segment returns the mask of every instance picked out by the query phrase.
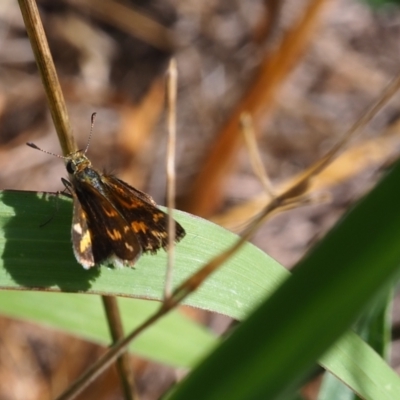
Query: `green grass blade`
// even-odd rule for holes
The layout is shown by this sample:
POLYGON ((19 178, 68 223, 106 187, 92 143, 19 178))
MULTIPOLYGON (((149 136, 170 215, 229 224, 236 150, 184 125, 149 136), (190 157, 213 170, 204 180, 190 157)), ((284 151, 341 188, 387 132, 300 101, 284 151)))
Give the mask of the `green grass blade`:
MULTIPOLYGON (((353 209, 298 265, 293 275, 266 301, 208 358, 186 378, 169 398, 175 400, 193 398, 193 392, 200 399, 282 399, 293 393, 314 366, 317 359, 343 334, 366 307, 374 296, 397 274, 400 261, 400 208, 400 165, 397 165, 380 184, 353 209)), ((381 366, 386 364, 382 362, 376 376, 370 375, 367 380, 362 374, 358 374, 358 386, 362 391, 363 397, 373 399, 400 399, 400 379, 391 369, 381 366), (385 377, 381 372, 389 372, 385 377)), ((362 365, 364 360, 358 357, 356 361, 362 365)))
POLYGON ((325 372, 322 384, 318 394, 318 400, 338 400, 336 399, 345 400, 353 400, 360 399, 350 388, 346 386, 338 379, 332 374, 328 372, 325 372))
MULTIPOLYGON (((337 359, 341 358, 341 365, 347 364, 347 378, 345 382, 352 382, 352 390, 332 374, 327 372, 324 377, 318 397, 318 400, 335 400, 338 398, 345 400, 352 400, 361 399, 353 391, 359 386, 359 382, 354 381, 354 377, 362 376, 358 360, 364 360, 361 364, 363 369, 368 365, 368 370, 375 371, 371 376, 374 377, 381 372, 381 368, 376 367, 382 364, 383 360, 371 353, 364 353, 358 342, 360 339, 355 336, 348 335, 346 340, 342 341, 342 349, 334 352, 333 358, 337 359), (348 355, 353 353, 358 347, 357 357, 352 358, 348 358, 348 355), (346 348, 345 352, 342 350, 346 348)), ((380 355, 384 360, 389 360, 391 339, 391 313, 393 294, 393 289, 391 288, 387 291, 382 293, 363 314, 356 324, 354 329, 366 343, 368 343, 376 353, 380 355)), ((376 380, 366 376, 362 380, 364 387, 367 383, 371 387, 370 391, 375 387, 379 386, 376 380)))
POLYGON ((344 337, 331 348, 320 360, 320 364, 325 367, 355 392, 365 399, 395 400, 400 398, 400 386, 398 374, 370 347, 354 333, 347 333, 344 337))
MULTIPOLYGON (((0 312, 5 315, 41 323, 52 328, 104 345, 109 345, 111 341, 109 330, 104 314, 104 310, 100 296, 90 296, 79 294, 27 292, 17 291, 0 291, 0 312)), ((209 331, 181 315, 178 311, 174 311, 151 327, 131 344, 130 350, 139 355, 159 362, 178 367, 192 367, 204 353, 214 347, 217 339, 209 331)), ((155 312, 159 305, 155 302, 134 299, 118 298, 119 307, 125 331, 128 332, 137 326, 155 312)))

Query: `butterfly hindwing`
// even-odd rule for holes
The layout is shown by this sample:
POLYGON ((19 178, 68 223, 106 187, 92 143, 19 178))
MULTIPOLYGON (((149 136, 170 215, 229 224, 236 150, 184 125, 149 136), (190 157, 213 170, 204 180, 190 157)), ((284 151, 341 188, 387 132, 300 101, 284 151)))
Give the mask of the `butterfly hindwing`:
POLYGON ((92 241, 87 219, 86 215, 82 208, 78 199, 77 198, 75 193, 71 192, 69 193, 73 193, 73 219, 72 223, 71 234, 73 249, 75 256, 79 261, 85 269, 87 269, 95 265, 95 262, 92 247, 92 241))
POLYGON ((89 267, 107 260, 116 261, 116 265, 133 265, 141 253, 141 247, 136 236, 131 230, 125 220, 106 197, 103 196, 101 192, 91 185, 84 182, 78 182, 72 187, 67 186, 74 198, 74 213, 72 231, 72 236, 75 255, 80 257, 82 266, 85 259, 90 259, 87 253, 91 252, 93 263, 89 267))

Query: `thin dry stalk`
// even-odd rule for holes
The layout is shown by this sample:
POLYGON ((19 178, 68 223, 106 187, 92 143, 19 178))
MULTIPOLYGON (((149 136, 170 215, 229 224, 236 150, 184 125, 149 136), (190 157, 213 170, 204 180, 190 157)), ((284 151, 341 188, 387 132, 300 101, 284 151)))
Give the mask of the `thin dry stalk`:
POLYGON ((400 89, 400 72, 388 85, 383 91, 379 99, 367 109, 367 110, 353 125, 343 136, 342 138, 328 153, 302 173, 293 184, 291 189, 289 189, 285 192, 288 199, 294 195, 303 194, 309 187, 311 179, 321 172, 323 170, 332 162, 348 143, 352 139, 358 134, 389 101, 400 89))
POLYGON ((168 121, 168 137, 167 160, 166 166, 167 176, 167 195, 168 217, 168 260, 167 265, 164 292, 164 300, 168 299, 171 295, 172 287, 172 276, 174 260, 175 221, 173 218, 173 211, 175 207, 175 159, 176 137, 176 111, 177 89, 177 68, 176 61, 173 57, 169 64, 167 86, 167 99, 168 121))
POLYGON ((99 360, 92 364, 90 368, 84 373, 74 382, 70 385, 66 391, 56 398, 56 400, 70 400, 74 398, 100 375, 110 366, 114 363, 117 358, 126 350, 132 340, 134 339, 143 331, 148 327, 152 325, 161 317, 166 313, 157 312, 127 336, 123 339, 118 340, 99 360))
MULTIPOLYGON (((136 388, 133 369, 129 353, 126 351, 118 358, 116 363, 119 377, 120 379, 123 393, 126 400, 138 400, 139 398, 136 388)), ((105 310, 111 336, 114 344, 120 339, 124 337, 124 332, 117 302, 117 298, 112 296, 102 296, 103 305, 105 310)))
MULTIPOLYGON (((313 186, 314 178, 327 168, 336 159, 346 146, 355 136, 361 132, 372 119, 389 101, 400 89, 400 72, 387 86, 381 94, 379 99, 368 108, 363 114, 331 149, 322 157, 305 170, 293 178, 280 189, 281 194, 286 192, 287 199, 297 195, 305 195, 313 186)), ((248 223, 265 205, 265 203, 270 201, 272 196, 267 190, 266 193, 244 204, 235 207, 224 213, 211 218, 212 221, 238 233, 240 226, 248 223), (235 225, 232 225, 230 221, 235 221, 235 225)), ((320 201, 326 201, 326 197, 322 197, 320 201)))
MULTIPOLYGON (((19 0, 19 4, 37 64, 45 89, 49 106, 56 130, 64 156, 65 156, 77 150, 74 138, 72 134, 64 98, 51 54, 40 17, 35 0, 19 0)), ((121 318, 115 298, 103 298, 103 302, 109 306, 106 309, 110 331, 115 333, 119 337, 123 337, 123 331, 116 325, 121 318)), ((129 382, 133 374, 124 368, 119 369, 121 381, 124 382, 123 387, 124 393, 128 387, 124 385, 129 382)), ((133 399, 132 389, 129 389, 129 394, 125 399, 133 399)), ((121 366, 126 363, 121 358, 121 366)))
POLYGON ((271 197, 274 197, 272 185, 267 173, 263 165, 260 154, 257 144, 256 137, 254 130, 253 120, 250 114, 246 113, 243 113, 240 121, 241 123, 241 129, 245 139, 245 143, 248 151, 250 160, 254 173, 257 177, 263 186, 266 194, 267 194, 271 197))
POLYGON ((45 89, 49 107, 63 153, 65 156, 77 150, 70 125, 64 98, 51 54, 40 17, 35 0, 19 0, 19 4, 26 28, 30 41, 41 78, 45 89))

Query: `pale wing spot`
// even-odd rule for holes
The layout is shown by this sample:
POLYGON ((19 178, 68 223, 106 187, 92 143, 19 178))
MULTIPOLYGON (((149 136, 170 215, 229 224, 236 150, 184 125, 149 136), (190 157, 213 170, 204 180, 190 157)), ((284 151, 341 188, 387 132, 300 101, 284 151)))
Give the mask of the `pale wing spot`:
POLYGON ((109 210, 111 211, 105 210, 104 209, 104 213, 109 217, 114 217, 118 215, 118 213, 114 210, 109 210))
POLYGON ((82 237, 80 241, 80 249, 81 253, 84 253, 90 246, 91 248, 91 239, 89 231, 86 231, 82 237))
POLYGON ((129 243, 125 242, 125 245, 128 250, 132 252, 134 251, 133 245, 132 247, 129 243))
POLYGON ((160 238, 167 238, 168 235, 166 231, 162 231, 152 230, 151 232, 153 236, 160 238))
MULTIPOLYGON (((79 262, 83 267, 84 269, 88 269, 94 266, 96 264, 90 260, 84 260, 83 258, 79 258, 79 262)), ((78 257, 77 258, 78 260, 78 257)))
POLYGON ((122 239, 122 235, 121 234, 118 230, 114 229, 113 229, 112 233, 110 230, 106 229, 106 231, 109 237, 113 240, 120 240, 122 239))
POLYGON ((153 220, 156 224, 160 219, 162 219, 164 218, 164 214, 162 213, 156 213, 154 214, 153 215, 153 220))
POLYGON ((80 223, 77 223, 73 225, 73 229, 77 234, 82 235, 82 227, 80 223))
POLYGON ((84 269, 88 269, 94 266, 95 265, 92 254, 87 254, 89 253, 84 254, 77 252, 75 246, 73 249, 75 256, 78 261, 83 267, 84 269))

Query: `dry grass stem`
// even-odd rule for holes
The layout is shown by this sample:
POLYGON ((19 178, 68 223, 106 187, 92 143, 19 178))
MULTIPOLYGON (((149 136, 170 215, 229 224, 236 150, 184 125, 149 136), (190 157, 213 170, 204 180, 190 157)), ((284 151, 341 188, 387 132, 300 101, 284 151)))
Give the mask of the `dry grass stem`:
MULTIPOLYGON (((65 156, 77 150, 75 142, 71 130, 68 116, 63 94, 59 82, 52 57, 47 40, 36 4, 35 0, 18 0, 33 51, 46 93, 48 102, 58 136, 62 150, 65 156)), ((123 336, 120 313, 115 298, 103 297, 103 302, 108 320, 110 329, 115 339, 123 336)), ((129 369, 128 364, 129 356, 126 354, 120 361, 118 369, 120 374, 122 384, 126 399, 134 399, 131 380, 133 375, 129 369)))
POLYGON ((168 121, 168 137, 167 160, 166 166, 167 176, 167 195, 168 217, 168 259, 166 273, 164 293, 164 299, 168 299, 171 294, 174 253, 175 223, 173 216, 173 210, 175 207, 175 159, 176 137, 176 111, 177 89, 177 68, 176 61, 173 57, 169 64, 167 86, 167 99, 168 121))
POLYGON ((265 191, 270 197, 274 197, 272 185, 267 173, 263 165, 256 141, 256 134, 255 136, 253 121, 251 115, 247 113, 243 113, 240 121, 241 123, 241 129, 243 133, 245 139, 245 143, 249 154, 251 164, 254 172, 263 186, 265 191))
MULTIPOLYGON (((366 126, 400 89, 400 72, 388 85, 377 101, 368 108, 363 114, 333 147, 327 154, 313 164, 307 169, 294 178, 280 190, 280 195, 277 197, 282 197, 282 199, 291 199, 295 196, 299 196, 310 191, 314 178, 327 168, 337 158, 339 154, 354 137, 363 130, 366 126)), ((211 219, 216 223, 235 231, 240 230, 239 226, 246 224, 252 219, 259 209, 265 207, 265 204, 271 201, 271 195, 267 190, 264 195, 260 196, 244 205, 236 207, 221 215, 218 215, 211 219), (229 222, 232 220, 236 221, 234 226, 229 222)), ((326 195, 322 200, 326 202, 326 195)), ((353 172, 360 170, 356 169, 353 172)), ((350 157, 354 159, 354 156, 350 157)))
MULTIPOLYGON (((124 352, 117 360, 116 365, 121 384, 122 389, 125 400, 138 400, 139 398, 136 388, 134 378, 134 374, 130 357, 129 352, 124 352)), ((106 315, 111 336, 114 343, 123 338, 124 334, 121 317, 119 311, 117 300, 117 298, 112 296, 102 296, 102 300, 106 315)))
POLYGON ((166 313, 160 310, 152 316, 127 336, 123 339, 118 340, 107 352, 94 363, 92 364, 90 368, 75 381, 66 391, 56 398, 56 400, 70 400, 76 397, 84 389, 106 370, 110 366, 114 363, 117 358, 126 350, 132 340, 136 338, 139 334, 152 325, 161 317, 166 313))
POLYGON ((283 195, 290 198, 294 194, 298 195, 305 192, 309 187, 311 179, 313 178, 323 170, 332 162, 348 143, 352 139, 366 126, 400 89, 400 72, 388 85, 376 102, 369 107, 366 111, 343 136, 343 137, 328 153, 302 173, 293 184, 291 188, 287 189, 283 195))
POLYGON ((47 40, 36 4, 35 0, 19 0, 19 5, 34 54, 43 85, 45 89, 49 107, 59 140, 64 156, 69 154, 77 150, 75 142, 72 133, 64 98, 47 40))

